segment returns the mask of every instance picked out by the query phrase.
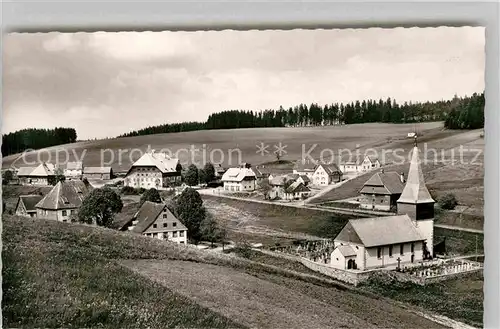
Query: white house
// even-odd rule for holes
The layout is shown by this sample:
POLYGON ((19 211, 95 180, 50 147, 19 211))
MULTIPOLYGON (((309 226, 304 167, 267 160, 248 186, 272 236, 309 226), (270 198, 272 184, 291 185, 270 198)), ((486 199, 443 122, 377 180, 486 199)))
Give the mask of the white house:
POLYGON ((130 186, 136 188, 140 188, 151 189, 149 188, 163 189, 167 187, 176 186, 181 184, 181 173, 182 167, 177 158, 173 158, 164 153, 157 153, 153 150, 152 152, 146 153, 133 164, 127 173, 124 180, 124 186, 130 186))
POLYGON ((341 164, 341 169, 343 173, 356 173, 368 171, 373 169, 380 168, 381 165, 377 157, 371 156, 365 156, 363 157, 355 157, 354 159, 350 159, 342 163, 341 164))
POLYGON ((326 186, 330 184, 340 182, 342 179, 342 172, 336 164, 318 164, 315 169, 312 178, 313 185, 320 186, 326 186))
POLYGON ((397 201, 397 211, 398 215, 370 218, 354 219, 349 221, 334 240, 335 248, 331 255, 331 265, 342 269, 356 268, 361 270, 401 265, 407 263, 414 263, 433 257, 433 245, 434 201, 425 185, 424 179, 419 159, 419 149, 415 145, 413 152, 407 180, 401 195, 397 201), (340 246, 348 246, 352 249, 344 248, 335 250, 340 246), (351 249, 355 252, 356 256, 346 251, 351 249))
POLYGON ((310 196, 311 190, 300 181, 295 181, 287 187, 285 189, 284 194, 284 198, 288 200, 299 200, 304 199, 310 196))
POLYGON ((127 222, 118 229, 123 231, 127 231, 162 240, 166 240, 182 244, 187 244, 187 227, 178 219, 177 219, 167 207, 165 203, 157 203, 146 201, 135 215, 127 222))
POLYGON ((80 160, 76 162, 68 162, 64 171, 64 174, 65 178, 69 180, 74 179, 79 179, 82 177, 83 173, 83 164, 80 160))
POLYGON ((249 191, 254 191, 257 186, 257 179, 255 173, 248 165, 244 164, 237 168, 229 168, 223 175, 221 180, 223 183, 223 189, 226 191, 236 192, 249 191))

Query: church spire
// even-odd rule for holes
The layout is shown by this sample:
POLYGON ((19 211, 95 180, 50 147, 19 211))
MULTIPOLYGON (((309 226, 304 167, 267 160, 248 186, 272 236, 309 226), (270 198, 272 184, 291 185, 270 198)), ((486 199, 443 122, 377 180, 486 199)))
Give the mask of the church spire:
POLYGON ((417 146, 417 140, 415 136, 415 144, 412 155, 407 181, 400 198, 397 202, 400 203, 412 204, 431 203, 435 202, 431 196, 425 184, 423 173, 420 165, 419 152, 420 152, 417 146))

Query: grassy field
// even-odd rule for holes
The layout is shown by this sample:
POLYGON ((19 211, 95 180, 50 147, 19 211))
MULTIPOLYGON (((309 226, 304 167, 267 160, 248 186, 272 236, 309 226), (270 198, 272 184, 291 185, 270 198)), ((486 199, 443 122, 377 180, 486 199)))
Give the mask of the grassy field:
POLYGON ((3 322, 6 327, 42 327, 163 328, 231 328, 254 327, 256 323, 261 328, 300 328, 307 323, 317 328, 346 327, 427 327, 440 328, 442 327, 408 311, 405 307, 374 295, 348 289, 344 285, 326 281, 321 278, 224 254, 204 251, 191 247, 96 227, 38 219, 21 218, 14 216, 3 216, 3 322), (328 300, 308 294, 312 289, 330 296, 328 300), (367 309, 367 305, 377 305, 377 307, 367 309))
MULTIPOLYGON (((305 153, 312 148, 310 155, 317 159, 323 149, 330 149, 336 152, 343 149, 353 150, 357 147, 361 150, 372 147, 379 148, 394 145, 405 145, 407 133, 414 130, 415 124, 391 124, 371 123, 351 125, 322 127, 281 128, 265 128, 201 131, 164 134, 82 142, 48 148, 43 151, 35 152, 25 155, 24 159, 29 162, 42 160, 62 163, 66 161, 73 161, 77 158, 83 159, 85 166, 98 166, 102 163, 111 165, 114 171, 127 171, 133 161, 137 160, 140 155, 139 149, 143 152, 150 148, 158 151, 163 149, 175 153, 181 150, 190 150, 192 145, 199 150, 192 157, 190 152, 180 151, 178 155, 182 163, 193 162, 204 164, 213 153, 213 162, 222 162, 225 166, 238 165, 240 161, 251 163, 255 165, 268 163, 276 160, 273 147, 281 142, 286 148, 282 160, 295 161, 301 158, 304 147, 305 153), (263 155, 256 153, 259 143, 265 143, 269 152, 263 155), (221 150, 224 155, 222 159, 220 152, 212 150, 221 150), (240 151, 229 152, 232 148, 240 151), (118 150, 122 150, 121 157, 118 150)), ((423 134, 423 138, 440 138, 457 134, 453 131, 443 131, 441 122, 416 124, 418 131, 423 134)), ((11 155, 3 159, 3 167, 9 167, 19 155, 11 155)), ((15 162, 17 166, 22 165, 22 159, 15 162)), ((325 157, 331 153, 325 152, 325 157)))
POLYGON ((236 200, 203 195, 204 204, 220 223, 226 226, 229 231, 229 237, 236 241, 243 239, 253 242, 258 242, 270 245, 277 243, 284 244, 296 239, 313 238, 334 238, 350 218, 357 218, 353 215, 335 214, 318 210, 304 209, 279 205, 255 203, 250 201, 236 200))
POLYGON ((430 284, 425 286, 421 286, 411 283, 403 283, 395 281, 379 280, 374 278, 363 284, 360 288, 403 302, 419 306, 431 310, 449 317, 479 328, 483 326, 483 300, 484 296, 483 291, 484 279, 482 273, 474 273, 469 275, 439 283, 430 284))

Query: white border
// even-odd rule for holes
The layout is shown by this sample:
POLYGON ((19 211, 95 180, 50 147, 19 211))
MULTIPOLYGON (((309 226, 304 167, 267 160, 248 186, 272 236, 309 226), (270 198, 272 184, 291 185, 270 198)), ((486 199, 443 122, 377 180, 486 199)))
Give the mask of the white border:
POLYGON ((485 255, 485 309, 484 328, 500 328, 499 309, 500 286, 499 281, 499 232, 500 206, 499 187, 500 183, 499 168, 500 138, 499 134, 500 118, 498 110, 500 106, 499 94, 499 5, 497 1, 470 2, 460 1, 433 2, 429 1, 385 2, 327 2, 323 1, 305 2, 290 1, 256 2, 244 1, 222 2, 201 1, 197 2, 122 2, 68 1, 64 2, 19 1, 1 3, 3 32, 18 31, 35 32, 58 31, 99 31, 137 30, 262 29, 322 28, 344 27, 449 26, 486 26, 486 56, 485 163, 485 255))

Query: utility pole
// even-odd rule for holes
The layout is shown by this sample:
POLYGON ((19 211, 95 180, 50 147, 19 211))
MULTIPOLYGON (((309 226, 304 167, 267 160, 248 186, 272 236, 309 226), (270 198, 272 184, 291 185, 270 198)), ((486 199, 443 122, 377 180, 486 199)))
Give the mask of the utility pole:
POLYGON ((475 251, 476 256, 475 259, 476 257, 476 261, 477 263, 478 248, 478 238, 476 233, 475 238, 475 247, 476 253, 475 251))

